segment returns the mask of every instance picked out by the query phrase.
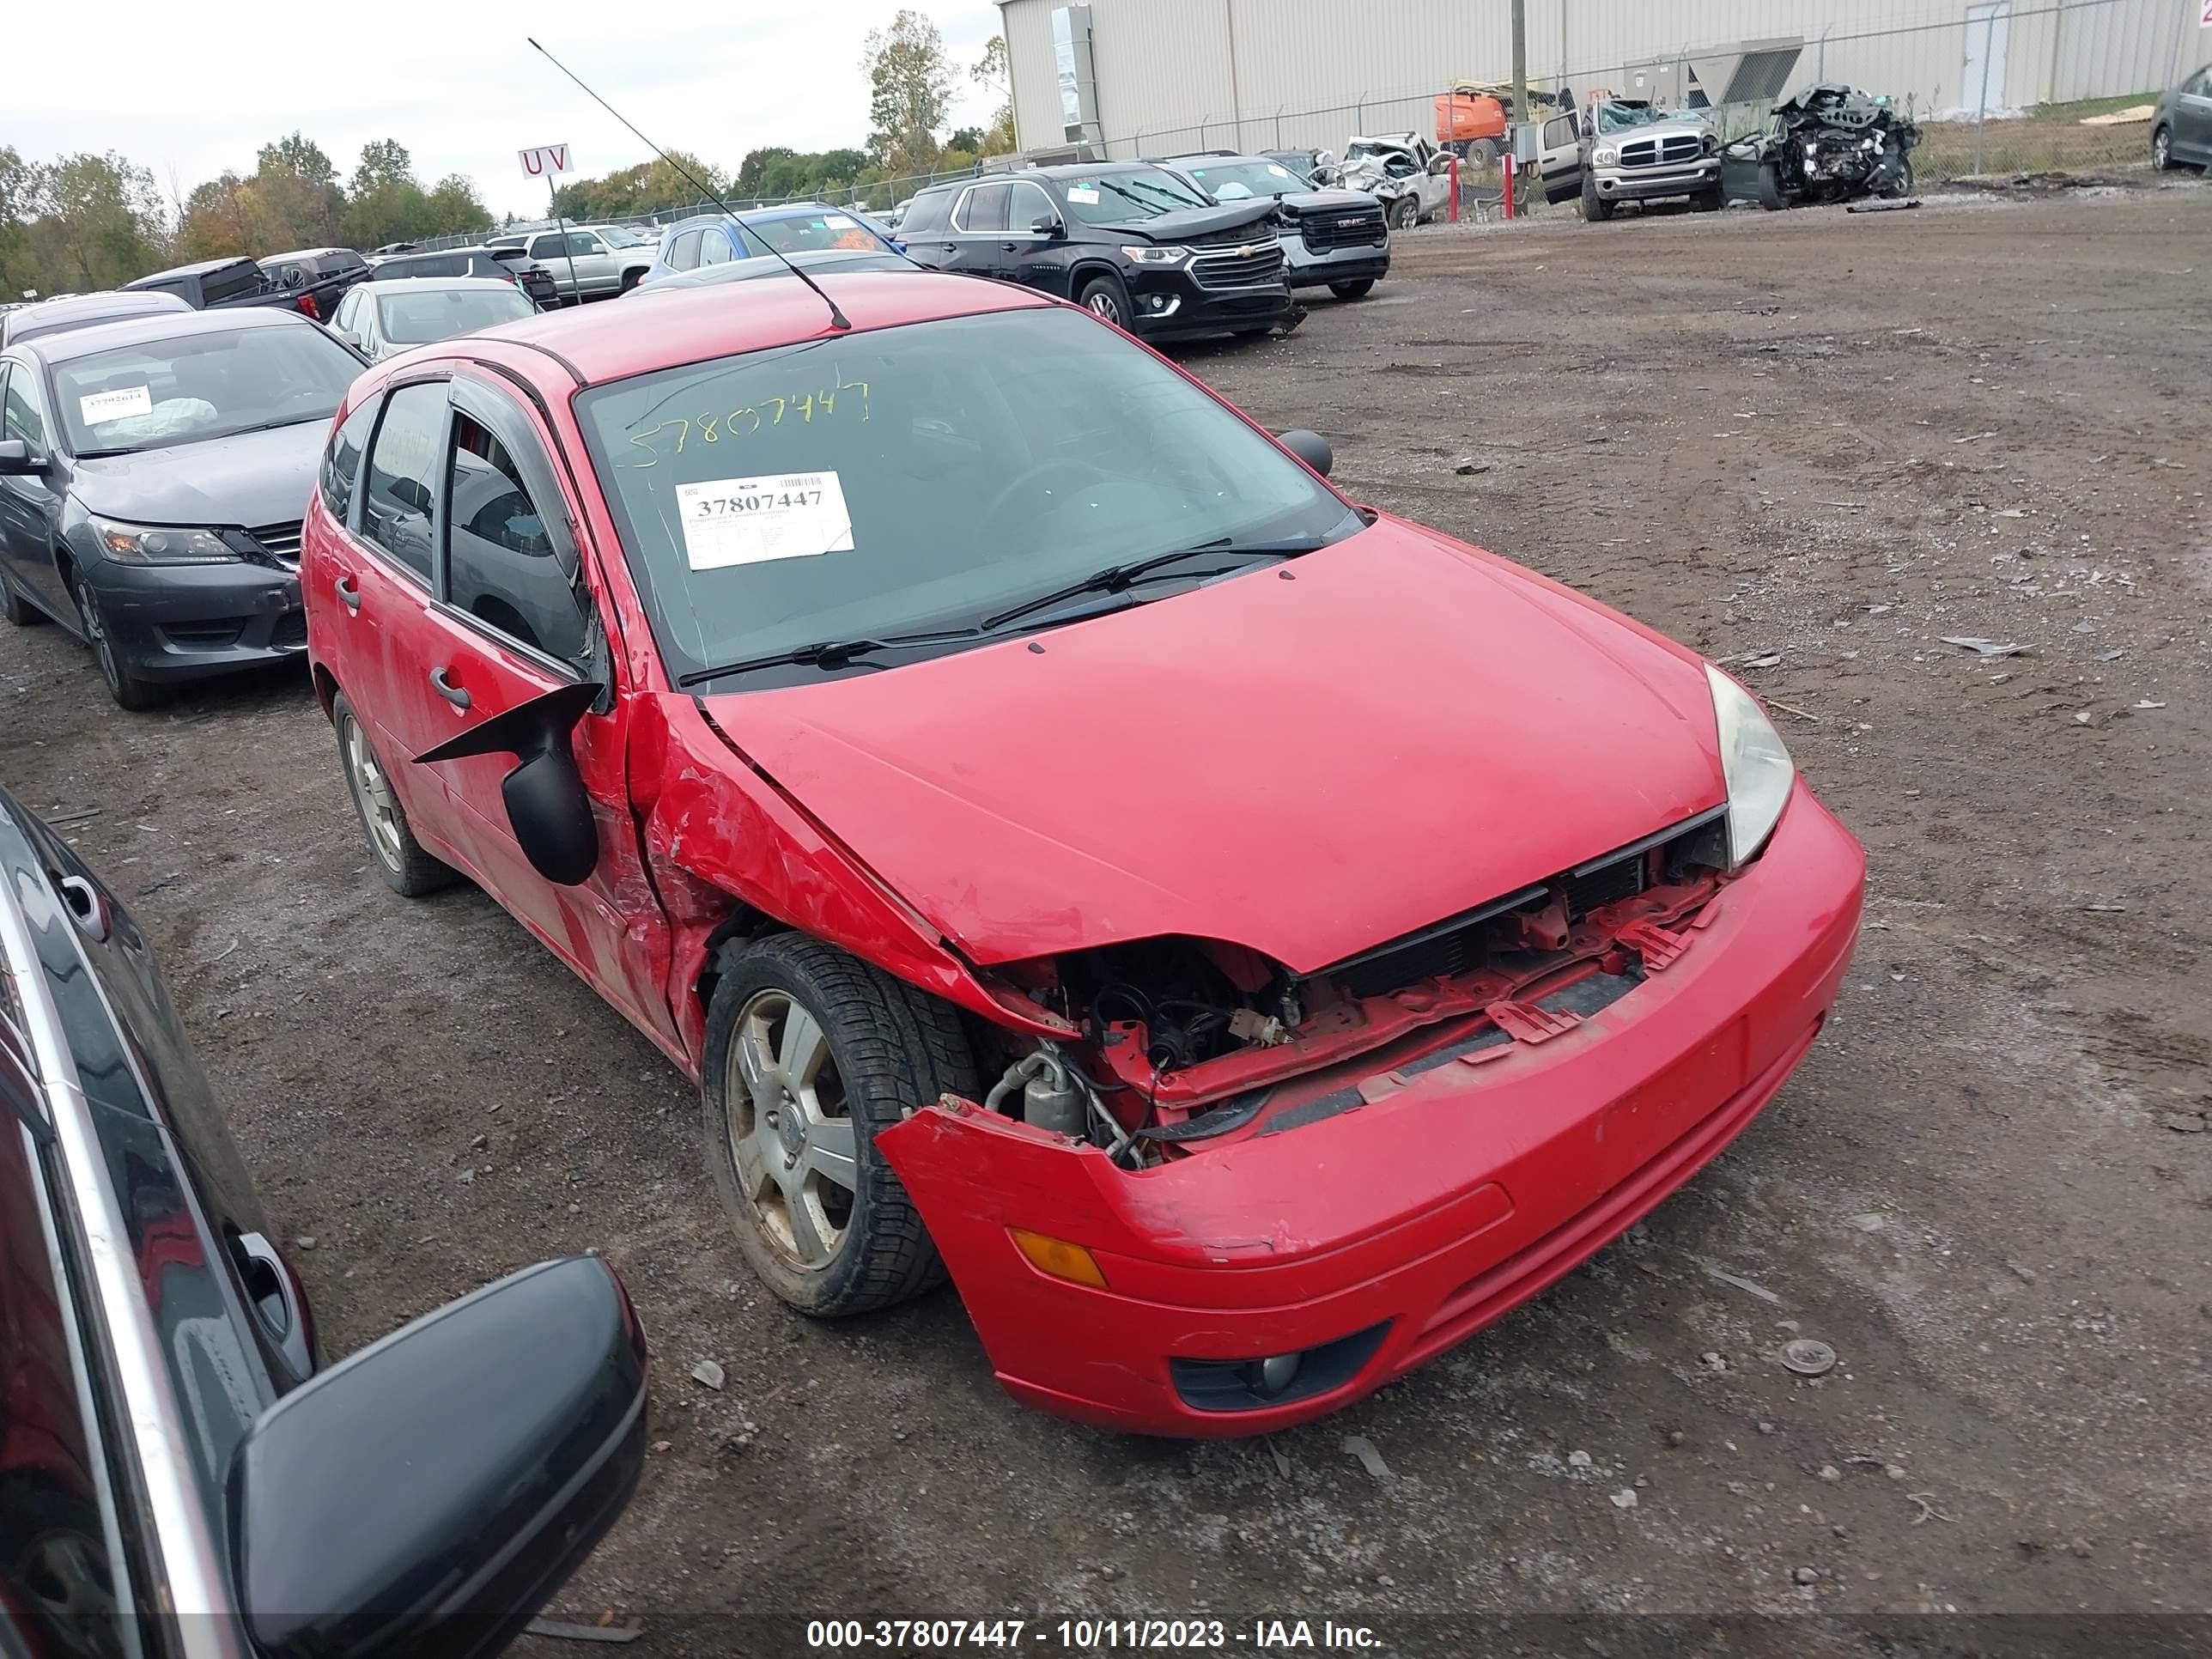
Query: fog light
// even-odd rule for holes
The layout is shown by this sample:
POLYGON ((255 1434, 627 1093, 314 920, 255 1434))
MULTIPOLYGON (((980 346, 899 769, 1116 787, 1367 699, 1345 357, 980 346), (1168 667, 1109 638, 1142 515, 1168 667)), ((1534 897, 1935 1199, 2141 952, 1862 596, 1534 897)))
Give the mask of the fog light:
POLYGON ((1279 1395, 1291 1384, 1299 1372, 1303 1356, 1297 1352, 1267 1358, 1256 1362, 1254 1367, 1253 1391, 1264 1396, 1279 1395))

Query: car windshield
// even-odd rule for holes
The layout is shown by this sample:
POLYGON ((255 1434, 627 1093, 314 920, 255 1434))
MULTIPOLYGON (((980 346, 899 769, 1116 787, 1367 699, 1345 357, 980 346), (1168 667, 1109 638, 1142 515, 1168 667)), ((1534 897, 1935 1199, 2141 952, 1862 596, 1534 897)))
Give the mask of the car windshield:
POLYGON ((1601 133, 1620 132, 1674 118, 1674 115, 1649 104, 1626 104, 1602 102, 1596 106, 1597 131, 1601 133))
POLYGON ((834 210, 740 221, 740 228, 752 240, 763 241, 786 254, 804 251, 837 249, 874 252, 889 251, 889 244, 853 215, 834 210))
POLYGON ((330 419, 362 366, 360 360, 319 328, 303 324, 195 334, 103 351, 61 362, 53 370, 54 387, 72 453, 131 453, 204 441, 273 426, 330 419))
POLYGON ((1068 178, 1063 189, 1071 210, 1077 218, 1090 224, 1116 224, 1152 219, 1164 214, 1211 205, 1188 181, 1163 169, 1145 169, 1068 178))
POLYGON ((1225 203, 1262 197, 1273 198, 1311 188, 1310 183, 1278 162, 1254 161, 1231 161, 1190 164, 1189 173, 1216 201, 1225 203))
MULTIPOLYGON (((1113 566, 1200 545, 1332 541, 1361 528, 1358 517, 1266 438, 1173 368, 1078 312, 1042 307, 860 331, 645 374, 579 393, 574 404, 672 676, 769 656, 817 642, 966 629, 1113 566)), ((1219 568, 1200 558, 1169 574, 1200 579, 1219 568)))
POLYGON ((495 288, 462 289, 430 287, 422 292, 380 296, 378 301, 380 328, 384 337, 395 343, 411 344, 428 343, 536 314, 536 307, 518 288, 503 284, 495 288))
POLYGON ((599 228, 599 235, 609 244, 620 247, 628 247, 653 245, 655 240, 623 227, 604 227, 599 228))

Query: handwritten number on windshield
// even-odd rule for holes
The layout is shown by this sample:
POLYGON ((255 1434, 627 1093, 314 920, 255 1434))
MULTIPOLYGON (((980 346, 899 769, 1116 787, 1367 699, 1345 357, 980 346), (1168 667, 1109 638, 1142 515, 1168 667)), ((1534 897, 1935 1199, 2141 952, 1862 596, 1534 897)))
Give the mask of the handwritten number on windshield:
POLYGON ((702 413, 696 419, 672 416, 629 437, 629 445, 644 452, 644 459, 634 459, 625 470, 647 470, 658 465, 661 455, 682 456, 690 443, 719 444, 726 440, 735 442, 787 422, 812 424, 818 415, 823 420, 856 416, 860 424, 871 421, 869 382, 845 382, 841 377, 835 387, 806 392, 795 398, 774 397, 720 414, 702 413))

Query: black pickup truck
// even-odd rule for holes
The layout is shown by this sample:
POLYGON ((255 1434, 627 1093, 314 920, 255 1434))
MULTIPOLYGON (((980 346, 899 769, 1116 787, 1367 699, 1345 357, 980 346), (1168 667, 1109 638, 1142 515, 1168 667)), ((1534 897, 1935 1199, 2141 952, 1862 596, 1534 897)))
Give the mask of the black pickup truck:
POLYGON ((153 273, 122 285, 125 290, 154 290, 175 294, 197 310, 246 307, 283 307, 320 320, 331 314, 319 304, 316 291, 307 288, 287 288, 276 281, 254 259, 244 256, 206 261, 153 273))

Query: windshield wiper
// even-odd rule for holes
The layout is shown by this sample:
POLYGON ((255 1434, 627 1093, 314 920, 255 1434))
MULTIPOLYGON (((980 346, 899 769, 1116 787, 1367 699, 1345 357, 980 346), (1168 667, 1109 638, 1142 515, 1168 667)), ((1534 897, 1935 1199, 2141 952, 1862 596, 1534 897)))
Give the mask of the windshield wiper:
POLYGON ((273 429, 311 422, 325 421, 330 418, 330 410, 320 414, 307 414, 285 417, 232 429, 218 435, 227 437, 273 429))
POLYGON ((982 620, 980 626, 988 632, 1064 601, 1092 592, 1119 592, 1156 570, 1188 558, 1210 554, 1234 556, 1291 556, 1314 550, 1324 544, 1321 535, 1310 534, 1267 543, 1236 545, 1225 536, 1205 544, 1162 553, 1142 560, 1103 568, 1088 576, 982 620))
POLYGON ((923 645, 955 642, 980 637, 978 629, 897 635, 878 639, 868 638, 817 642, 726 665, 690 672, 678 677, 676 683, 680 689, 773 666, 793 665, 813 666, 830 672, 840 670, 872 653, 923 645))

